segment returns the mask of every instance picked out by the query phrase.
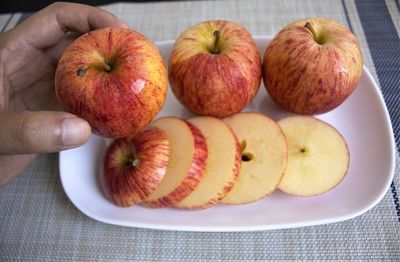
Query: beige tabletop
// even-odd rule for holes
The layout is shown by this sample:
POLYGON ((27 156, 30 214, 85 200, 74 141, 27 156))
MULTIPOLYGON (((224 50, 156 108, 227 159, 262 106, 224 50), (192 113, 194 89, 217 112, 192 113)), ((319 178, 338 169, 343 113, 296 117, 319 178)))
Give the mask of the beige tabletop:
MULTIPOLYGON (((106 224, 93 220, 82 213, 72 204, 64 192, 59 175, 58 154, 40 155, 20 177, 0 189, 0 261, 59 261, 104 260, 117 261, 124 260, 147 261, 209 261, 300 260, 347 260, 400 261, 400 209, 397 193, 400 189, 398 151, 396 169, 393 182, 382 200, 371 210, 351 220, 330 224, 297 228, 251 232, 214 233, 167 231, 124 227, 106 224)), ((329 1, 303 0, 279 1, 255 0, 237 1, 192 1, 112 4, 102 7, 126 22, 131 27, 155 41, 174 39, 190 25, 209 19, 228 19, 244 26, 254 35, 273 36, 281 28, 290 22, 304 17, 319 16, 333 18, 351 29, 360 41, 365 63, 382 90, 392 121, 396 141, 400 140, 400 77, 400 43, 399 38, 400 20, 398 0, 375 1, 337 0, 329 1)), ((4 31, 11 29, 22 19, 26 18, 27 14, 15 13, 0 15, 0 28, 4 31)))

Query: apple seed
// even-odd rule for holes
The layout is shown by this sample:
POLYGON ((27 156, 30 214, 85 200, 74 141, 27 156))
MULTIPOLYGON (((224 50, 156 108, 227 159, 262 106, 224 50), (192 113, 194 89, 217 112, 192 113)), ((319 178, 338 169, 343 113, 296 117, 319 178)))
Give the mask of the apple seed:
POLYGON ((242 154, 242 161, 247 162, 253 159, 254 158, 253 154, 249 152, 246 152, 242 154))
POLYGON ((305 146, 304 146, 300 148, 299 152, 303 155, 305 155, 309 153, 309 149, 305 146))
POLYGON ((244 139, 243 141, 241 141, 240 145, 240 149, 242 153, 244 151, 247 145, 247 143, 244 139))

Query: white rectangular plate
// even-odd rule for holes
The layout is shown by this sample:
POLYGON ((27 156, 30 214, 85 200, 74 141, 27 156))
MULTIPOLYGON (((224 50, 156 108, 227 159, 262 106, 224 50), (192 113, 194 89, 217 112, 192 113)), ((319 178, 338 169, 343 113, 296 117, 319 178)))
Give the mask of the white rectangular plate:
MULTIPOLYGON (((136 206, 121 208, 108 201, 103 195, 98 184, 97 175, 102 165, 102 159, 109 140, 93 135, 88 143, 79 148, 61 152, 59 157, 61 182, 67 195, 73 204, 86 215, 101 222, 123 226, 170 230, 199 231, 242 231, 275 229, 296 227, 336 222, 352 218, 365 212, 377 204, 387 191, 394 173, 395 151, 391 122, 382 96, 372 76, 365 67, 362 77, 356 90, 343 104, 331 112, 318 116, 338 129, 347 141, 350 152, 350 166, 347 176, 336 188, 322 195, 311 197, 297 197, 277 191, 259 201, 245 205, 224 205, 220 204, 206 210, 189 211, 170 208, 152 209, 136 206)), ((261 112, 277 120, 289 114, 272 102, 262 84, 253 102, 243 111, 254 111, 261 112)), ((170 115, 186 118, 192 116, 176 99, 170 90, 165 105, 157 117, 170 115)), ((168 60, 173 41, 158 42, 158 46, 166 63, 168 60)), ((267 37, 254 37, 262 55, 271 38, 267 37)))

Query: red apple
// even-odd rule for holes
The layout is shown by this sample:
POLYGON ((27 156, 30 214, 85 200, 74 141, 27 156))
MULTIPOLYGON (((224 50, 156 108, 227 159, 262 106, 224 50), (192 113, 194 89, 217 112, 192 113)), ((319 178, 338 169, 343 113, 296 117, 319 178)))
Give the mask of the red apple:
POLYGON ((139 132, 134 138, 127 137, 116 139, 108 148, 105 156, 103 177, 101 178, 103 186, 107 196, 113 200, 119 206, 126 207, 140 202, 145 199, 156 190, 160 183, 166 173, 169 160, 170 144, 166 133, 160 129, 152 127, 139 132))
POLYGON ((92 127, 94 133, 107 137, 115 138, 133 135, 148 124, 161 109, 165 101, 168 84, 166 68, 158 49, 154 44, 139 33, 125 28, 105 28, 90 32, 78 38, 66 49, 58 64, 55 79, 55 87, 58 100, 65 110, 86 119, 92 127))
POLYGON ((359 44, 355 36, 346 28, 333 20, 322 18, 310 18, 297 21, 286 26, 276 35, 266 49, 263 62, 263 79, 268 92, 274 101, 287 110, 300 114, 319 114, 330 111, 340 105, 355 89, 360 79, 363 68, 363 61, 359 44))
POLYGON ((172 89, 177 99, 191 111, 198 114, 220 117, 227 116, 240 111, 250 103, 258 91, 261 79, 261 61, 259 52, 251 35, 246 29, 229 21, 215 20, 200 23, 193 26, 184 31, 175 42, 169 61, 169 76, 172 89))

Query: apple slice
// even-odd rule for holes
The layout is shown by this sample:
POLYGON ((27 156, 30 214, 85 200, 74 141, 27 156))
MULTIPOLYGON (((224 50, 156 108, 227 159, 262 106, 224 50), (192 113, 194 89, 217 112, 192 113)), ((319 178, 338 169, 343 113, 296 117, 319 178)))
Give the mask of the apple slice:
POLYGON ((213 117, 200 116, 189 119, 188 122, 197 127, 203 134, 206 139, 208 151, 208 155, 206 163, 204 176, 196 188, 186 198, 174 205, 175 207, 189 209, 200 209, 207 208, 217 203, 230 191, 236 180, 240 167, 240 161, 241 157, 239 144, 236 138, 228 126, 218 119, 213 117))
POLYGON ((168 164, 170 147, 167 135, 164 131, 154 127, 143 130, 133 138, 122 138, 115 140, 108 148, 105 156, 103 172, 100 179, 104 190, 108 198, 114 201, 118 206, 125 207, 138 203, 147 198, 150 194, 156 190, 166 173, 168 164))
POLYGON ((302 196, 310 196, 320 194, 328 191, 335 187, 345 176, 349 167, 350 160, 348 147, 342 135, 333 127, 327 123, 312 117, 306 116, 292 116, 283 119, 278 122, 286 136, 288 144, 288 164, 284 175, 278 187, 283 191, 290 194, 302 196))
POLYGON ((176 204, 190 194, 199 183, 204 173, 207 156, 207 146, 205 138, 197 128, 185 121, 175 117, 164 117, 156 120, 150 124, 150 126, 157 127, 166 132, 170 143, 170 155, 169 162, 166 174, 158 187, 142 204, 145 206, 154 208, 170 206, 176 204))
POLYGON ((275 190, 279 183, 286 167, 287 161, 287 146, 285 137, 279 125, 273 120, 266 116, 259 113, 251 112, 242 112, 226 118, 223 120, 233 131, 240 143, 241 147, 241 167, 238 179, 233 188, 221 202, 227 204, 243 204, 253 202, 262 198, 271 193, 275 190))

